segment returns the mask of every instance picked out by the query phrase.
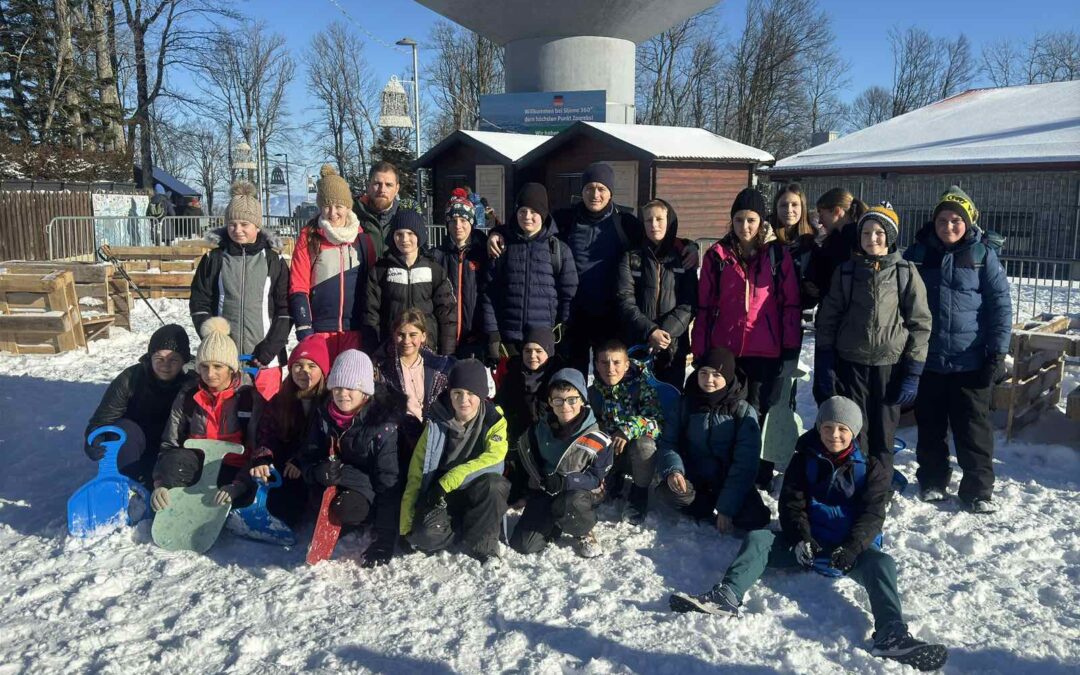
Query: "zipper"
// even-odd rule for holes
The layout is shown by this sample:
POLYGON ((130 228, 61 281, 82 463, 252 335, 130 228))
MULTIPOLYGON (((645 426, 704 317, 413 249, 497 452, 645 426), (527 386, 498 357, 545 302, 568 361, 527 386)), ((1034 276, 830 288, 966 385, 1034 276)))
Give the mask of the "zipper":
POLYGON ((242 353, 249 353, 249 351, 243 348, 246 335, 246 317, 245 312, 246 290, 246 278, 247 274, 246 261, 246 250, 244 246, 241 246, 241 256, 242 260, 241 275, 241 298, 240 307, 239 328, 241 333, 240 338, 240 345, 242 349, 242 353))
POLYGON ((456 340, 460 343, 462 332, 463 314, 462 310, 463 294, 463 271, 465 250, 460 250, 458 254, 458 269, 457 300, 457 321, 456 340))
POLYGON ((662 274, 662 267, 660 261, 656 259, 656 293, 653 317, 654 319, 660 316, 660 306, 661 286, 663 277, 662 274))
POLYGON ((344 250, 342 245, 338 245, 339 261, 339 323, 338 332, 344 332, 343 320, 345 297, 345 285, 344 281, 345 273, 345 267, 344 250))

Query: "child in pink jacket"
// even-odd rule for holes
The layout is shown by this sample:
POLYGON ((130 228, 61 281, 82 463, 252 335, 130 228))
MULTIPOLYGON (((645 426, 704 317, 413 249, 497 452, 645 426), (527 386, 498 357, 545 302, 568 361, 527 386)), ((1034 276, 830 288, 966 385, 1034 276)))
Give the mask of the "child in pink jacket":
POLYGON ((748 384, 748 399, 761 417, 776 401, 783 361, 797 360, 801 343, 800 320, 800 300, 797 276, 790 255, 776 239, 765 219, 768 210, 763 195, 752 187, 739 192, 731 209, 731 231, 705 253, 699 280, 698 307, 691 338, 692 351, 696 359, 714 348, 722 347, 731 351, 748 384))

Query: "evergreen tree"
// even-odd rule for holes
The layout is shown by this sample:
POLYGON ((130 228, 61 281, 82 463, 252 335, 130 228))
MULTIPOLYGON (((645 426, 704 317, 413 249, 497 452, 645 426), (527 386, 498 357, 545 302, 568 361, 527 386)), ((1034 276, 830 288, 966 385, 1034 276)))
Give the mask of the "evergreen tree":
POLYGON ((400 194, 402 198, 417 199, 416 186, 416 174, 412 167, 415 160, 415 155, 411 141, 411 130, 405 129, 398 130, 387 127, 382 127, 379 135, 371 151, 374 162, 384 161, 392 163, 398 168, 401 183, 400 194))

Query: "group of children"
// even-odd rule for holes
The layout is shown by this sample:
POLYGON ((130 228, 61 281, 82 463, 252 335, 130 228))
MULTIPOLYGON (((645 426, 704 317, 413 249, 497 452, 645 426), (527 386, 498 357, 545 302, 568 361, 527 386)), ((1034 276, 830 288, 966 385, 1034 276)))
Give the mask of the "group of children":
MULTIPOLYGON (((707 250, 697 274, 698 247, 677 237, 677 217, 670 203, 653 199, 642 208, 642 224, 610 202, 610 168, 592 165, 577 210, 553 219, 543 185, 527 183, 518 195, 515 219, 485 235, 477 231, 469 195, 454 193, 447 208, 447 239, 430 252, 421 215, 396 203, 385 225, 383 254, 359 222, 345 180, 324 168, 318 194, 321 214, 300 231, 285 292, 280 259, 258 226, 258 203, 244 187, 234 192, 220 246, 199 264, 190 307, 202 340, 195 357, 196 378, 183 371, 191 356, 184 329, 173 324, 155 332, 146 357, 117 377, 87 429, 118 422, 134 429, 121 453, 121 470, 152 487, 152 508, 168 508, 168 488, 192 483, 201 467, 201 456, 183 446, 190 437, 235 441, 246 447, 218 475, 219 503, 246 504, 274 466, 285 481, 270 497, 269 510, 293 526, 301 522, 327 485, 339 488, 331 508, 345 527, 370 526, 374 536, 362 564, 385 565, 399 550, 437 551, 455 545, 482 562, 500 559, 507 510, 522 509, 507 543, 520 554, 534 554, 567 534, 576 553, 588 559, 604 553, 595 533, 599 503, 624 498, 623 519, 641 525, 652 501, 746 539, 720 584, 704 595, 674 594, 671 608, 737 615, 743 595, 768 566, 800 565, 831 575, 849 575, 867 588, 875 620, 874 653, 927 669, 944 663, 945 648, 913 639, 902 620, 893 561, 881 548, 881 533, 891 493, 892 444, 900 406, 914 403, 919 427, 919 481, 924 500, 943 500, 948 479, 947 430, 951 424, 964 477, 959 497, 976 514, 992 511, 988 391, 1008 344, 1008 287, 994 248, 984 244, 973 203, 957 188, 950 189, 903 258, 896 250, 900 218, 887 204, 867 209, 843 190, 826 193, 816 205, 829 234, 819 242, 807 222, 806 200, 797 184, 780 189, 769 213, 759 192, 745 189, 731 207, 731 231, 707 250), (819 404, 816 426, 798 439, 779 494, 779 534, 767 529, 772 515, 757 487, 770 486, 774 468, 761 460, 762 428, 773 406, 794 406, 779 395, 784 379, 793 377, 802 343, 801 311, 817 306, 814 395, 819 404), (239 363, 242 349, 257 367, 268 367, 285 345, 280 328, 294 324, 298 339, 280 389, 268 396, 246 383, 239 363), (580 309, 578 281, 595 277, 597 266, 607 271, 603 289, 590 282, 581 286, 610 300, 603 308, 580 309), (678 406, 665 412, 654 382, 679 388, 678 406), (627 349, 645 343, 658 380, 627 349), (934 392, 918 386, 921 377, 935 377, 934 392), (615 326, 595 324, 612 310, 615 326)), ((366 212, 375 223, 392 167, 377 165, 366 212)))

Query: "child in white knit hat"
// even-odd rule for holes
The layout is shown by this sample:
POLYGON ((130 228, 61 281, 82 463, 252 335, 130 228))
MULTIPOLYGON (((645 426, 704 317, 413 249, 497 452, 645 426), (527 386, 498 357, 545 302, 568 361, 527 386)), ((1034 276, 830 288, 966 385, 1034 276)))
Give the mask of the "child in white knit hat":
POLYGON ((327 382, 331 395, 315 414, 299 458, 304 479, 310 484, 321 487, 337 486, 338 492, 330 507, 344 527, 357 527, 369 522, 374 527, 374 540, 364 555, 364 567, 386 564, 393 555, 397 534, 402 488, 399 480, 398 427, 406 407, 406 396, 374 382, 374 369, 370 358, 360 350, 348 349, 336 357, 327 382))

